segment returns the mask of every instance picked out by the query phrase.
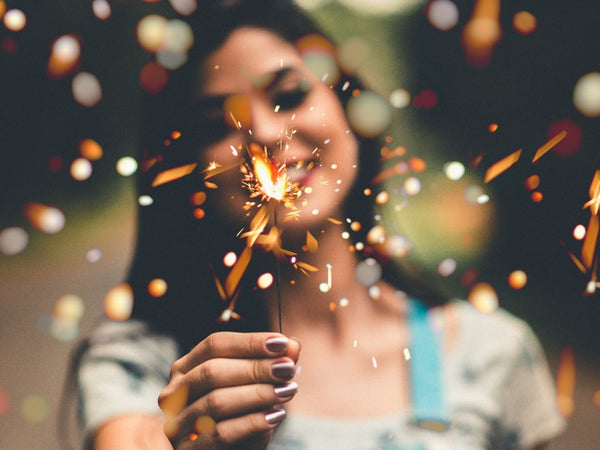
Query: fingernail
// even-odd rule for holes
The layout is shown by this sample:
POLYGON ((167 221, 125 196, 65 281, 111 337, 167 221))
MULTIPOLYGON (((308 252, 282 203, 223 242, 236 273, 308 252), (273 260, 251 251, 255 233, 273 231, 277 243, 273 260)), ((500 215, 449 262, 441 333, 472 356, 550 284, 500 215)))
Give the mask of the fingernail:
POLYGON ((279 423, 285 419, 287 414, 285 410, 283 409, 277 409, 265 414, 265 419, 269 424, 274 425, 279 423))
POLYGON ((275 387, 274 390, 275 395, 282 399, 290 397, 296 394, 298 390, 298 384, 295 382, 290 382, 289 384, 281 386, 275 387))
POLYGON ((278 353, 283 351, 287 349, 288 338, 284 337, 274 337, 266 340, 265 345, 268 351, 278 353))
POLYGON ((277 378, 286 379, 292 378, 295 374, 295 368, 293 362, 283 362, 281 363, 276 363, 272 365, 271 370, 273 376, 277 378))

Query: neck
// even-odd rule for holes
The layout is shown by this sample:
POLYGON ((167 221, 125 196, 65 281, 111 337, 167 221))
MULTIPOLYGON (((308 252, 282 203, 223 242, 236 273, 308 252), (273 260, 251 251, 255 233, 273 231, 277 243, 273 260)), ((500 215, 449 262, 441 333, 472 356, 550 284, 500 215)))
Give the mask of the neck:
MULTIPOLYGON (((360 284, 354 276, 356 266, 359 262, 357 256, 349 250, 350 242, 341 238, 341 231, 339 227, 331 227, 317 237, 319 245, 318 252, 298 254, 298 261, 309 264, 319 269, 315 272, 308 272, 308 276, 286 263, 282 262, 280 287, 282 326, 284 334, 300 336, 307 330, 326 334, 340 342, 347 338, 361 334, 366 329, 372 329, 372 324, 387 320, 398 323, 398 318, 403 316, 407 303, 396 294, 396 290, 385 282, 378 282, 377 286, 380 290, 380 296, 371 295, 368 288, 360 284)), ((279 329, 279 309, 277 293, 274 289, 268 299, 273 329, 279 329)))

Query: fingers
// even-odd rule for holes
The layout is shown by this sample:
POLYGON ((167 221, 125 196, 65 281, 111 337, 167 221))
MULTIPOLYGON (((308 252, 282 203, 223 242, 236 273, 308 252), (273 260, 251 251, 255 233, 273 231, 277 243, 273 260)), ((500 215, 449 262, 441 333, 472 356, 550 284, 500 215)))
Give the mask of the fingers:
POLYGON ((261 422, 253 413, 257 411, 267 411, 272 412, 274 405, 289 402, 297 392, 299 386, 294 382, 276 386, 269 384, 246 385, 232 388, 217 389, 202 397, 180 413, 177 419, 180 427, 176 438, 181 438, 193 432, 198 433, 203 431, 197 427, 197 419, 209 417, 216 422, 217 430, 222 423, 251 425, 253 432, 265 431, 263 420, 272 425, 279 423, 285 416, 285 412, 278 412, 263 417, 261 422), (246 422, 230 422, 234 418, 239 418, 251 416, 246 422))
POLYGON ((203 362, 213 358, 244 358, 248 359, 257 358, 268 358, 286 354, 288 342, 288 338, 280 334, 274 333, 250 333, 218 332, 211 335, 198 344, 193 350, 174 363, 173 369, 180 373, 186 373, 203 362))

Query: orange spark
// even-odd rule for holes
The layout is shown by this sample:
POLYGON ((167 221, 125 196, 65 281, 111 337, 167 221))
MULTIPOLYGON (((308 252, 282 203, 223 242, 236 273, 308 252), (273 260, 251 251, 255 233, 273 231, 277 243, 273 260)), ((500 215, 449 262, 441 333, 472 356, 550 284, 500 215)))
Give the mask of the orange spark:
POLYGON ((477 0, 474 6, 472 16, 464 28, 462 34, 462 43, 466 58, 472 65, 481 67, 489 63, 494 46, 500 41, 502 33, 499 20, 500 14, 500 0, 477 0))
POLYGON ((592 182, 590 186, 589 191, 590 200, 584 204, 583 209, 590 207, 592 214, 597 216, 600 208, 600 170, 596 170, 592 182))
POLYGON ((186 176, 193 172, 197 165, 197 163, 192 163, 186 165, 180 166, 166 170, 157 174, 152 183, 152 187, 156 187, 163 184, 173 181, 186 176))
POLYGON ((590 221, 588 225, 586 235, 582 246, 581 257, 583 265, 589 270, 592 266, 599 230, 599 219, 597 215, 593 215, 590 217, 590 221))
POLYGON ((567 131, 563 130, 548 141, 537 150, 531 162, 534 163, 555 146, 564 139, 567 135, 567 131))
POLYGON ((561 354, 557 377, 557 401, 559 412, 565 417, 572 417, 574 410, 574 395, 576 376, 574 353, 572 347, 565 347, 561 354))
POLYGON ((519 149, 499 161, 495 163, 487 169, 484 179, 484 182, 487 183, 494 179, 512 166, 519 160, 523 149, 519 149))

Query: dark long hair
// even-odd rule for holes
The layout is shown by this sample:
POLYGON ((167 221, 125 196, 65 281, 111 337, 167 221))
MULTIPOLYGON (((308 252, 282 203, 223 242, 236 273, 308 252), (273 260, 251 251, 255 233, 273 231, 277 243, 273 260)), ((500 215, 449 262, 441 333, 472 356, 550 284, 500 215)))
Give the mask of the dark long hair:
MULTIPOLYGON (((214 140, 211 128, 192 121, 190 113, 192 94, 198 82, 200 63, 219 47, 235 29, 244 26, 266 29, 293 43, 307 34, 323 35, 309 18, 289 0, 261 1, 223 1, 202 2, 196 13, 188 19, 195 33, 195 43, 185 67, 172 73, 167 87, 158 94, 148 95, 144 102, 142 116, 141 156, 145 163, 138 179, 139 194, 149 194, 153 200, 153 205, 139 207, 137 245, 128 280, 133 289, 135 301, 132 317, 145 321, 158 332, 171 334, 176 338, 183 353, 210 333, 219 330, 259 331, 267 329, 267 316, 261 295, 254 287, 253 271, 274 265, 273 257, 255 252, 242 288, 243 295, 236 308, 245 320, 231 322, 225 326, 215 321, 226 306, 219 298, 213 276, 224 278, 219 263, 226 252, 232 250, 238 253, 246 242, 235 235, 239 229, 217 215, 210 192, 204 206, 206 216, 200 220, 193 217, 190 197, 194 192, 205 191, 203 177, 195 173, 155 188, 151 188, 151 180, 160 172, 172 167, 195 162, 199 149, 214 140), (148 294, 148 283, 154 278, 166 279, 168 286, 167 293, 158 299, 148 294), (181 131, 181 139, 170 139, 170 133, 174 130, 181 131)), ((352 234, 356 241, 365 242, 365 233, 373 222, 372 204, 363 192, 378 169, 379 140, 359 139, 359 175, 345 203, 345 216, 363 223, 362 232, 352 234)), ((385 264, 384 277, 406 292, 431 303, 444 301, 440 295, 402 273, 394 264, 385 264)), ((334 88, 343 106, 347 103, 353 90, 362 88, 359 81, 347 74, 334 88)))

